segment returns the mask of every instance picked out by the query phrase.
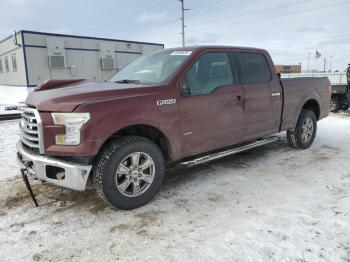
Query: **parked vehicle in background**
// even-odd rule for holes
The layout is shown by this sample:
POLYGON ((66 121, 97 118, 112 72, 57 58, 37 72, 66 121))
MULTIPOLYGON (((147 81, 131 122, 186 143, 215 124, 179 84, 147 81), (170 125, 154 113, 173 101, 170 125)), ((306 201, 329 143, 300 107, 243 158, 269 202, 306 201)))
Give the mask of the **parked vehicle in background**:
POLYGON ((113 77, 110 82, 95 82, 83 80, 52 80, 39 86, 27 97, 21 120, 21 140, 17 143, 18 157, 24 173, 58 186, 81 191, 85 190, 88 181, 92 181, 100 197, 119 209, 137 208, 149 202, 159 190, 164 178, 165 168, 171 164, 180 163, 189 166, 198 164, 275 141, 276 137, 268 136, 286 130, 288 141, 293 148, 305 149, 310 147, 316 135, 317 121, 327 116, 330 97, 330 83, 328 78, 314 78, 280 79, 276 73, 273 63, 267 51, 261 49, 219 46, 199 46, 161 50, 140 58, 127 66, 113 77))
POLYGON ((291 74, 282 74, 282 78, 286 78, 307 77, 328 77, 332 85, 332 93, 329 108, 330 112, 336 113, 340 110, 348 110, 350 105, 350 92, 349 77, 348 73, 293 73, 291 74))
POLYGON ((350 86, 348 85, 332 85, 332 94, 330 104, 330 112, 336 113, 340 110, 348 110, 350 105, 350 86))

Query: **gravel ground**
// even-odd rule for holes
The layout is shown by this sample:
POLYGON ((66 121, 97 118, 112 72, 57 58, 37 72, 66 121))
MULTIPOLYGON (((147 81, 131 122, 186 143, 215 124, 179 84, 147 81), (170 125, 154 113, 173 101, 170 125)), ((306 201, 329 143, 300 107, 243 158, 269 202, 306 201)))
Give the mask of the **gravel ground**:
POLYGON ((350 112, 335 114, 320 122, 317 137, 313 146, 308 150, 300 151, 289 148, 283 134, 279 142, 207 164, 188 169, 175 169, 168 171, 167 178, 160 192, 152 202, 141 208, 130 211, 116 210, 101 202, 93 190, 81 193, 60 189, 33 181, 32 185, 41 206, 35 209, 20 177, 15 161, 15 142, 18 138, 17 121, 0 123, 0 158, 2 170, 0 174, 0 261, 109 261, 113 260, 128 261, 333 261, 350 261, 350 199, 349 195, 350 181, 350 112))

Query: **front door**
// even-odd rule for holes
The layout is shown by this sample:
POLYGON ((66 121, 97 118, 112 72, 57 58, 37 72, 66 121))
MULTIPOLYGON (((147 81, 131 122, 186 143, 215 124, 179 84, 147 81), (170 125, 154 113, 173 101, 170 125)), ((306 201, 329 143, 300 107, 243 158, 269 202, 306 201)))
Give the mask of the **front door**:
POLYGON ((180 98, 180 105, 182 117, 182 127, 184 156, 194 155, 234 144, 240 141, 243 135, 242 124, 243 119, 242 100, 243 91, 241 85, 236 84, 236 78, 227 52, 209 52, 201 55, 192 65, 183 78, 188 90, 187 95, 180 98))

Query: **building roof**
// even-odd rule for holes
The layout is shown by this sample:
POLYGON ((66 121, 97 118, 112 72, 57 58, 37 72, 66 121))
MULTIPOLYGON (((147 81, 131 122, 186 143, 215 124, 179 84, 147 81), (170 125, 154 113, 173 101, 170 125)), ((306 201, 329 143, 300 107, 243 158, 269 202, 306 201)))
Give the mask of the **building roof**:
MULTIPOLYGON (((162 46, 164 49, 164 44, 148 42, 135 41, 129 40, 116 39, 108 38, 95 37, 76 35, 65 34, 51 33, 44 32, 25 30, 21 30, 16 33, 18 34, 26 34, 24 33, 32 34, 43 35, 61 37, 68 37, 72 38, 89 39, 96 40, 109 41, 120 42, 131 43, 142 44, 155 45, 162 46)), ((13 34, 1 40, 0 39, 0 43, 14 36, 13 35, 13 34)))

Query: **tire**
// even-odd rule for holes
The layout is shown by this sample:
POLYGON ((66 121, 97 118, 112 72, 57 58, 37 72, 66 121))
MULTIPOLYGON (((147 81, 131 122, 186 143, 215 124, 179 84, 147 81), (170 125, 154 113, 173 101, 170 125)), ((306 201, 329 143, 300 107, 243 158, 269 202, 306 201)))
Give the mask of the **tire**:
POLYGON ((297 123, 297 124, 294 130, 289 130, 287 131, 287 135, 288 143, 293 147, 299 149, 305 149, 309 148, 312 144, 315 138, 317 129, 317 120, 314 112, 309 110, 305 110, 303 109, 299 116, 297 123))
POLYGON ((340 99, 339 108, 340 110, 344 110, 345 111, 349 109, 349 103, 347 99, 348 98, 344 96, 340 99))
POLYGON ((164 179, 165 167, 165 162, 164 157, 159 147, 151 141, 142 137, 132 136, 126 136, 113 141, 109 143, 100 155, 94 169, 94 183, 96 191, 101 198, 116 208, 127 210, 136 208, 144 205, 150 201, 156 194, 159 190, 164 179))
POLYGON ((344 110, 344 111, 348 110, 350 106, 348 105, 350 104, 344 104, 340 106, 340 110, 344 110))
POLYGON ((329 111, 334 113, 338 112, 340 108, 340 104, 339 100, 337 96, 332 96, 330 101, 329 110, 329 111))

